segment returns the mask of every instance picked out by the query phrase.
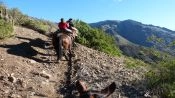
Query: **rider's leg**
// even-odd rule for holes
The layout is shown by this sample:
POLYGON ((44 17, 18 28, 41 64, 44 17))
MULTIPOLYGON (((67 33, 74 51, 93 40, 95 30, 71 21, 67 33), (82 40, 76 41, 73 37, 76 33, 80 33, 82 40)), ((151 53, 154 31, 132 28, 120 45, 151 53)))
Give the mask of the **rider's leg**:
POLYGON ((72 27, 72 30, 75 36, 79 35, 78 34, 78 30, 74 27, 72 27))
POLYGON ((68 29, 65 29, 66 33, 72 34, 72 30, 68 29))

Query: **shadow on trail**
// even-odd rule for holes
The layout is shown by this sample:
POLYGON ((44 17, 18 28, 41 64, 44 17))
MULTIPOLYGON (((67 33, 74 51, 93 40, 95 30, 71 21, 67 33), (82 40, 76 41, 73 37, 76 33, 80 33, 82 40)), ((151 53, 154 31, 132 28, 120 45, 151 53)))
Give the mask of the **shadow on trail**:
POLYGON ((127 97, 128 98, 151 98, 152 94, 152 93, 149 88, 148 85, 147 80, 143 79, 145 80, 131 81, 131 84, 130 85, 126 84, 121 85, 119 88, 119 89, 122 94, 123 95, 127 97))
POLYGON ((44 49, 44 47, 45 41, 39 38, 33 39, 21 37, 16 37, 19 39, 28 40, 29 41, 29 45, 33 46, 44 49))
POLYGON ((17 38, 25 40, 27 40, 30 42, 23 42, 19 44, 5 45, 0 45, 0 47, 7 48, 8 48, 7 52, 10 54, 11 54, 27 58, 34 60, 38 62, 46 63, 50 63, 48 61, 50 60, 45 60, 34 57, 35 56, 38 54, 42 55, 40 56, 45 56, 48 54, 41 53, 33 48, 33 47, 37 47, 40 48, 45 49, 44 44, 45 46, 45 41, 39 38, 33 39, 18 37, 17 38))
POLYGON ((142 92, 142 91, 135 88, 136 87, 126 85, 122 85, 120 88, 121 90, 124 94, 126 96, 129 98, 146 98, 144 96, 144 92, 142 92))

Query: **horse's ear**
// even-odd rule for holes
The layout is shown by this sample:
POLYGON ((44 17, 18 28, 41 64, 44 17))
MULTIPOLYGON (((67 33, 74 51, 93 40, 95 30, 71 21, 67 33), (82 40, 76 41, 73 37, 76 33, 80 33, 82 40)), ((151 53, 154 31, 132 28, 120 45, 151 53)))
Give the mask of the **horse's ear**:
POLYGON ((76 87, 78 91, 80 94, 87 91, 87 87, 86 86, 82 81, 78 80, 76 83, 76 87))
POLYGON ((112 94, 115 90, 116 89, 116 85, 114 81, 113 83, 112 83, 107 87, 105 89, 101 90, 102 93, 106 95, 106 97, 107 97, 112 94))

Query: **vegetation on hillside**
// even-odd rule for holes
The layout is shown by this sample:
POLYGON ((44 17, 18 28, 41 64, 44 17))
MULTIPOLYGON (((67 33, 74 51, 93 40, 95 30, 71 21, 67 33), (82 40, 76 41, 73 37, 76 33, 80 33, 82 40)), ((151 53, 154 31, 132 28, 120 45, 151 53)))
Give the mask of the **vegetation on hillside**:
MULTIPOLYGON (((55 23, 41 19, 34 18, 29 16, 25 15, 17 8, 8 9, 2 2, 0 5, 0 13, 2 13, 1 17, 2 16, 7 16, 10 18, 7 18, 13 20, 13 23, 10 24, 14 25, 12 24, 16 25, 21 26, 32 29, 41 33, 44 34, 48 32, 56 30, 57 27, 56 27, 55 23)), ((5 20, 7 19, 2 19, 5 20)), ((6 34, 5 32, 4 34, 6 34)))
POLYGON ((2 4, 0 4, 0 39, 8 38, 9 37, 13 35, 12 33, 13 31, 13 24, 10 20, 9 18, 8 20, 8 14, 7 13, 6 6, 2 4))
POLYGON ((153 69, 151 70, 147 73, 148 80, 147 78, 148 82, 148 87, 153 90, 154 94, 156 94, 160 95, 164 98, 174 98, 175 96, 175 76, 174 78, 175 74, 175 58, 169 58, 167 59, 162 61, 155 65, 151 65, 156 67, 151 68, 153 69))
POLYGON ((147 41, 151 43, 153 43, 153 47, 156 49, 158 49, 173 55, 175 54, 175 40, 171 40, 168 44, 165 40, 166 39, 164 39, 152 34, 151 36, 147 38, 147 41))
POLYGON ((56 29, 56 28, 55 24, 49 21, 48 21, 41 19, 34 18, 23 14, 16 8, 12 8, 14 9, 10 9, 9 12, 13 18, 14 20, 14 24, 17 25, 23 26, 27 28, 29 28, 44 34, 47 32, 48 32, 52 29, 56 29))
POLYGON ((12 24, 9 23, 2 19, 0 19, 0 39, 8 38, 9 37, 13 35, 13 34, 12 31, 13 33, 13 28, 12 24))
MULTIPOLYGON (((156 63, 154 63, 151 65, 152 69, 146 74, 148 79, 147 78, 148 83, 148 87, 153 90, 154 94, 156 94, 160 95, 164 98, 174 98, 175 96, 175 76, 174 78, 175 74, 175 57, 168 54, 169 53, 163 52, 159 52, 154 50, 154 54, 158 57, 162 59, 156 63)), ((159 43, 160 45, 158 46, 162 46, 164 48, 170 47, 174 47, 174 42, 171 43, 171 46, 170 44, 168 45, 165 44, 163 39, 158 38, 155 36, 151 36, 153 37, 149 38, 149 41, 151 41, 158 44, 159 43)))
POLYGON ((97 50, 102 51, 109 54, 114 56, 115 55, 119 55, 117 56, 121 55, 121 52, 115 42, 115 41, 114 37, 111 36, 107 34, 103 31, 99 29, 95 29, 90 27, 89 25, 82 21, 78 20, 74 22, 77 29, 79 30, 79 34, 77 39, 76 40, 77 42, 86 46, 97 50))

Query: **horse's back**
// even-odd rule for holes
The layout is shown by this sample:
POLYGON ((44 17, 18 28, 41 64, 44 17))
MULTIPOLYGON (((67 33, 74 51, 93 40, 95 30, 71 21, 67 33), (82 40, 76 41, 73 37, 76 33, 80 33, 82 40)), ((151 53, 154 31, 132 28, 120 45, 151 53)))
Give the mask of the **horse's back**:
POLYGON ((61 32, 56 35, 56 36, 60 38, 58 39, 62 41, 62 45, 64 49, 69 49, 71 44, 71 39, 70 35, 69 35, 61 32))

